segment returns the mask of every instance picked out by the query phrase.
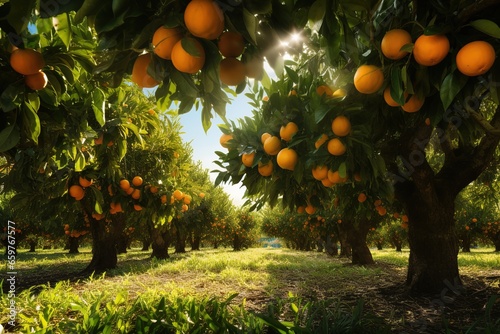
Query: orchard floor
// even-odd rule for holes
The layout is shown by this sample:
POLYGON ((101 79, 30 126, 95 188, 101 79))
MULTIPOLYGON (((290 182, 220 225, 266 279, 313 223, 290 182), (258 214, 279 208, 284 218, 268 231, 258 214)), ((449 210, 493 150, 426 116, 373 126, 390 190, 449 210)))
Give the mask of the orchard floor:
MULTIPOLYGON (((213 296, 224 298, 233 293, 238 293, 235 303, 246 301, 246 308, 258 312, 263 310, 271 303, 292 293, 305 301, 326 300, 353 307, 361 298, 365 304, 365 311, 383 318, 395 333, 450 333, 463 333, 476 322, 482 322, 487 315, 486 307, 492 296, 499 296, 495 303, 489 307, 491 319, 500 319, 500 254, 484 249, 474 250, 471 254, 459 254, 460 270, 464 286, 460 287, 453 283, 439 294, 415 296, 408 293, 404 285, 408 250, 399 253, 392 250, 372 251, 376 264, 368 266, 352 266, 347 259, 327 256, 323 253, 311 252, 300 252, 284 249, 251 249, 236 253, 229 249, 205 250, 172 255, 168 260, 160 261, 149 259, 149 253, 133 249, 126 254, 120 255, 118 267, 102 276, 85 277, 78 274, 91 259, 90 250, 84 249, 80 254, 72 255, 57 251, 40 251, 36 253, 19 252, 16 265, 18 270, 16 292, 30 288, 36 293, 36 286, 48 283, 52 286, 60 281, 69 280, 75 293, 82 293, 89 290, 112 291, 125 288, 131 298, 144 294, 154 294, 171 293, 204 297, 213 296)), ((6 274, 2 272, 0 279, 4 280, 4 291, 6 274)))

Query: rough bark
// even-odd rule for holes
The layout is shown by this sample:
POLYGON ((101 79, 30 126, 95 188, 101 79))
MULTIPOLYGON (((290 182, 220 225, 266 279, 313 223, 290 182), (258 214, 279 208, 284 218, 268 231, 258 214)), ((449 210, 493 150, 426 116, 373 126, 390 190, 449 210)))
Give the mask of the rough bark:
POLYGON ((367 265, 375 263, 366 241, 367 235, 370 228, 370 221, 363 219, 359 219, 356 223, 354 222, 344 220, 342 224, 342 228, 346 233, 348 242, 351 246, 352 252, 351 259, 352 257, 352 264, 361 265, 367 265))
POLYGON ((326 238, 325 245, 325 249, 326 253, 330 256, 333 256, 338 255, 338 246, 336 241, 329 235, 326 238))
POLYGON ((67 241, 68 253, 71 254, 75 254, 79 253, 79 242, 78 238, 69 236, 67 241))
POLYGON ((340 256, 343 257, 349 257, 349 259, 352 255, 352 249, 347 237, 347 233, 345 231, 340 224, 339 229, 339 239, 341 246, 340 256))
POLYGON ((169 258, 168 248, 170 241, 169 232, 163 227, 159 227, 151 229, 152 249, 152 258, 163 259, 169 258))
POLYGON ((460 236, 461 244, 461 248, 462 252, 465 252, 470 253, 471 251, 471 247, 472 239, 468 233, 465 233, 460 236))
POLYGON ((112 219, 113 219, 113 225, 116 232, 116 246, 117 252, 118 254, 122 254, 127 253, 127 246, 129 242, 129 237, 126 233, 125 231, 126 225, 125 216, 121 214, 119 215, 114 215, 112 219))
POLYGON ((36 252, 36 246, 37 242, 35 241, 30 241, 29 244, 29 252, 36 252))
POLYGON ((175 247, 175 253, 186 253, 186 239, 187 237, 185 231, 182 229, 184 228, 176 228, 175 231, 176 240, 175 247))
POLYGON ((116 250, 114 234, 112 230, 106 231, 105 223, 91 218, 91 214, 89 214, 90 229, 92 238, 92 258, 90 263, 83 271, 87 273, 96 272, 102 272, 116 267, 117 263, 117 252, 116 250))
POLYGON ((142 242, 142 247, 141 251, 148 251, 149 249, 150 244, 151 246, 151 239, 149 238, 147 239, 143 239, 142 242))

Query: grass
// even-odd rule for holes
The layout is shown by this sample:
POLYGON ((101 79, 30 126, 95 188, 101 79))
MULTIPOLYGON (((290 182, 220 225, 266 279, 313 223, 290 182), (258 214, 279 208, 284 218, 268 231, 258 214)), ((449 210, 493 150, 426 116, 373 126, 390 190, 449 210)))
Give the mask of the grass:
MULTIPOLYGON (((374 285, 403 281, 409 253, 407 249, 399 253, 392 250, 373 251, 374 260, 380 265, 362 267, 348 265, 348 259, 331 258, 322 253, 266 248, 234 252, 228 249, 207 250, 172 255, 170 259, 160 261, 149 258, 150 253, 135 249, 119 256, 119 267, 99 277, 92 276, 75 281, 64 280, 18 293, 16 306, 21 310, 18 320, 25 325, 24 329, 42 333, 87 332, 132 333, 140 327, 153 333, 151 318, 160 315, 180 324, 177 330, 156 325, 158 333, 183 332, 191 327, 181 327, 182 316, 175 312, 184 312, 194 317, 219 319, 202 325, 215 328, 246 328, 258 333, 266 326, 277 329, 284 325, 290 333, 299 332, 302 327, 316 328, 318 333, 335 325, 320 319, 336 319, 336 325, 346 322, 346 326, 357 326, 361 323, 376 322, 383 316, 386 323, 399 326, 405 322, 404 315, 398 314, 397 309, 376 316, 372 311, 382 307, 379 299, 372 298, 374 285)), ((84 268, 91 258, 90 249, 81 249, 81 254, 69 255, 61 251, 46 250, 35 253, 19 252, 16 265, 20 279, 36 276, 59 275, 63 278, 84 268)), ((459 253, 459 262, 466 272, 489 271, 500 268, 498 255, 485 250, 475 250, 469 254, 459 253)), ((5 325, 8 316, 8 298, 3 294, 0 300, 0 322, 5 325)))

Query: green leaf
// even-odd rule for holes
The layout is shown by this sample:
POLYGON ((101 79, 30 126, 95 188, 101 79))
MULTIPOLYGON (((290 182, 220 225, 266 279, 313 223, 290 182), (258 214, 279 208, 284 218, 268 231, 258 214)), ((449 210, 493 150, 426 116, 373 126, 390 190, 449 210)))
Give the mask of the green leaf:
POLYGON ((257 39, 257 35, 258 19, 249 11, 245 8, 243 8, 243 20, 248 33, 251 38, 253 43, 256 43, 257 39))
POLYGON ((463 75, 457 71, 448 74, 443 81, 441 85, 440 92, 440 96, 443 106, 445 110, 451 105, 453 101, 456 96, 465 85, 467 83, 468 77, 463 75))
POLYGON ((405 104, 404 91, 402 81, 401 69, 397 67, 392 67, 391 70, 391 96, 394 100, 395 101, 401 105, 405 104))
POLYGON ((268 0, 245 0, 243 1, 244 5, 244 8, 253 14, 264 14, 271 13, 272 9, 272 2, 268 0))
POLYGON ((105 96, 104 92, 100 89, 96 88, 92 91, 91 95, 92 101, 92 108, 96 119, 98 123, 102 126, 104 126, 105 122, 105 104, 106 106, 105 96))
POLYGON ((10 3, 10 10, 7 16, 7 20, 10 25, 14 28, 17 34, 21 34, 28 26, 31 15, 32 10, 33 10, 37 0, 18 0, 14 3, 10 3))
POLYGON ((477 30, 491 36, 495 38, 500 38, 500 28, 495 22, 485 19, 481 19, 473 21, 468 24, 473 27, 477 30))
POLYGON ((105 5, 108 3, 106 1, 98 0, 85 0, 81 7, 78 9, 74 17, 74 20, 75 24, 81 23, 85 17, 89 16, 94 15, 105 5))
POLYGON ((141 145, 143 148, 144 146, 144 142, 142 137, 140 134, 139 129, 135 124, 129 123, 123 123, 122 126, 131 130, 134 134, 141 145))
POLYGON ((182 47, 186 52, 194 57, 200 57, 200 52, 197 46, 197 40, 193 39, 195 38, 187 37, 186 37, 181 40, 182 47))
POLYGON ((39 135, 41 131, 40 120, 37 114, 37 110, 35 110, 33 105, 29 101, 25 101, 22 110, 23 127, 27 137, 37 144, 39 135))
POLYGON ((311 6, 309 9, 308 16, 308 21, 309 25, 313 31, 318 32, 323 24, 323 20, 325 16, 326 12, 326 0, 316 0, 311 6))
POLYGON ((0 133, 0 152, 4 152, 9 150, 15 146, 16 146, 20 139, 20 135, 19 130, 15 125, 16 124, 12 124, 3 129, 0 133))
POLYGON ((67 50, 68 50, 71 42, 71 38, 72 36, 70 20, 69 15, 68 13, 63 13, 53 18, 53 24, 57 34, 61 39, 65 45, 67 50))
POLYGON ((346 178, 347 176, 347 170, 346 163, 344 162, 342 162, 339 167, 338 169, 339 175, 342 178, 346 178))
POLYGON ((286 66, 284 67, 286 71, 288 76, 294 83, 298 83, 299 79, 298 74, 293 70, 290 67, 286 66))
POLYGON ((77 153, 77 157, 75 161, 75 166, 74 168, 76 172, 80 172, 85 168, 86 162, 85 156, 79 151, 77 153))
POLYGON ((20 90, 20 86, 15 84, 11 84, 13 85, 10 85, 4 90, 0 96, 0 106, 3 112, 8 112, 13 110, 18 107, 19 107, 20 103, 19 98, 19 93, 23 90, 20 90))

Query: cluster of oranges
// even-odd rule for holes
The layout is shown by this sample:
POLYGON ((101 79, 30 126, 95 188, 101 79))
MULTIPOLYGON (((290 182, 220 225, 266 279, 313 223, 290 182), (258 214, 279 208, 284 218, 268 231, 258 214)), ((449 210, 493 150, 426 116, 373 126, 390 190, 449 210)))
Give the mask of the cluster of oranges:
POLYGON ((78 238, 81 236, 85 235, 89 232, 86 230, 81 231, 75 230, 70 230, 70 228, 69 224, 65 224, 64 226, 64 230, 65 234, 71 237, 78 238))
POLYGON ((46 87, 48 80, 47 76, 42 70, 45 65, 45 62, 42 54, 36 50, 30 49, 21 49, 15 48, 10 57, 10 64, 13 69, 24 76, 24 81, 26 85, 33 90, 40 90, 46 87))
MULTIPOLYGON (((450 49, 450 42, 446 35, 442 34, 430 35, 420 35, 415 41, 411 49, 412 37, 405 29, 393 29, 386 32, 381 42, 381 50, 384 56, 391 60, 399 60, 407 56, 411 50, 415 62, 420 65, 428 67, 437 65, 444 60, 449 53, 450 49)), ((487 41, 473 41, 461 47, 455 57, 457 68, 464 75, 473 77, 481 75, 487 72, 493 65, 496 57, 494 48, 487 41)), ((382 87, 384 83, 384 74, 381 68, 375 65, 361 65, 354 74, 354 86, 360 93, 367 94, 377 93, 382 87)), ((425 101, 425 96, 419 96, 418 93, 411 95, 406 92, 404 93, 405 103, 402 105, 395 101, 389 85, 383 92, 384 100, 389 106, 396 107, 400 107, 406 112, 412 113, 420 110, 425 101)))
MULTIPOLYGON (((203 43, 216 40, 220 53, 225 57, 220 63, 219 67, 220 81, 229 86, 237 85, 243 82, 246 77, 257 77, 261 75, 262 61, 259 68, 259 59, 255 57, 245 65, 238 59, 244 51, 245 43, 243 36, 237 32, 229 31, 223 32, 225 25, 224 15, 217 2, 210 0, 191 0, 184 11, 184 22, 186 30, 178 26, 174 27, 160 26, 153 35, 151 42, 154 52, 159 58, 171 61, 173 65, 178 71, 189 74, 194 74, 198 72, 204 67, 206 60, 206 54, 203 43)), ((146 53, 138 56, 134 63, 132 71, 132 81, 136 83, 141 87, 152 88, 160 83, 147 71, 153 58, 151 53, 146 53)))
POLYGON ((90 180, 82 176, 79 176, 79 184, 75 184, 73 185, 69 188, 69 192, 70 196, 74 198, 75 200, 79 201, 83 199, 85 195, 85 188, 87 188, 93 185, 93 181, 91 178, 90 180))

